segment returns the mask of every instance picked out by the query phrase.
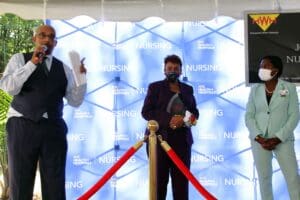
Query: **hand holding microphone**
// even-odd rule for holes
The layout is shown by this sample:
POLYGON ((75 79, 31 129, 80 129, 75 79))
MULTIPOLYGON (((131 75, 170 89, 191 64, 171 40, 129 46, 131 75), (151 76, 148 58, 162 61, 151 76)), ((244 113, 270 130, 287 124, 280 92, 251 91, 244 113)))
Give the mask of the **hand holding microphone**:
POLYGON ((43 57, 44 57, 48 48, 46 45, 42 45, 37 47, 36 48, 33 54, 31 61, 35 64, 41 63, 43 61, 43 57))

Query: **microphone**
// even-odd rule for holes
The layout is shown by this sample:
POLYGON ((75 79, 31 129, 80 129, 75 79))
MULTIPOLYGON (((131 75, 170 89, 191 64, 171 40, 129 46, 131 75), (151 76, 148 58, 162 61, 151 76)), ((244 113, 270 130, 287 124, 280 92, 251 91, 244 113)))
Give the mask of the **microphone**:
POLYGON ((43 52, 36 53, 38 54, 36 55, 40 58, 44 57, 46 50, 47 52, 48 47, 46 45, 42 45, 43 52))

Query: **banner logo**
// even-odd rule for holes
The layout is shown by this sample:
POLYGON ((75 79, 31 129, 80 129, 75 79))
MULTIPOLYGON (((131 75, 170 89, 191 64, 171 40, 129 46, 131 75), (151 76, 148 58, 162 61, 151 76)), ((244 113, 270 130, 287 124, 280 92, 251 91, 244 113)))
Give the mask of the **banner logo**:
POLYGON ((279 15, 280 14, 253 14, 249 16, 252 18, 252 24, 256 24, 264 31, 266 31, 272 24, 276 24, 277 22, 277 20, 276 20, 279 15))

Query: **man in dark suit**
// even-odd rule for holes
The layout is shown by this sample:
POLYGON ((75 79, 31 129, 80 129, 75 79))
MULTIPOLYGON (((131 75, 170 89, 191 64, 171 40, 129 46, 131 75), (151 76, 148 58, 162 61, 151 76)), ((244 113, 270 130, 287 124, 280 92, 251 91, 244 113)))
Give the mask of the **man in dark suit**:
MULTIPOLYGON (((187 115, 192 117, 193 119, 197 119, 199 115, 198 109, 197 109, 192 87, 184 83, 179 81, 179 77, 182 71, 182 63, 180 58, 176 55, 169 55, 164 60, 164 71, 166 78, 160 81, 154 82, 149 85, 147 93, 142 110, 142 115, 145 120, 154 120, 158 122, 159 126, 158 134, 162 135, 163 139, 168 142, 168 143, 188 168, 190 167, 191 155, 191 146, 193 142, 191 127, 192 123, 187 115)), ((170 174, 172 181, 173 200, 188 200, 188 181, 183 174, 169 158, 162 148, 158 144, 157 153, 157 200, 166 200, 167 188, 170 174)), ((147 130, 145 134, 150 134, 147 130)))
MULTIPOLYGON (((7 131, 8 158, 9 174, 10 200, 32 200, 35 175, 38 162, 41 176, 42 196, 43 200, 65 200, 65 171, 67 148, 67 141, 66 137, 67 129, 66 123, 63 119, 63 98, 65 98, 70 106, 78 106, 82 103, 86 89, 86 83, 76 86, 72 70, 51 54, 56 44, 56 33, 53 27, 46 25, 38 27, 33 37, 33 41, 35 45, 34 51, 30 53, 18 53, 12 56, 8 64, 0 81, 0 88, 7 92, 14 97, 8 112, 7 131)), ((81 67, 81 73, 85 73, 86 71, 83 65, 81 67)))

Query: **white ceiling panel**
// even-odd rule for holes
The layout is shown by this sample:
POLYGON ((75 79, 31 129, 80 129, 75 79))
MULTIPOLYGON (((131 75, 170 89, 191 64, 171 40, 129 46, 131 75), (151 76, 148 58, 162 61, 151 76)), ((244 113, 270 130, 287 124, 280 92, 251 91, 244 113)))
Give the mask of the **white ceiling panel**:
POLYGON ((244 11, 255 10, 253 11, 268 10, 282 11, 291 10, 300 10, 300 0, 43 0, 12 0, 8 1, 0 0, 0 14, 9 13, 14 13, 25 19, 69 19, 81 15, 86 15, 94 18, 98 20, 113 21, 139 21, 151 16, 160 17, 168 21, 208 20, 220 15, 229 16, 238 19, 242 19, 244 15, 244 11))

